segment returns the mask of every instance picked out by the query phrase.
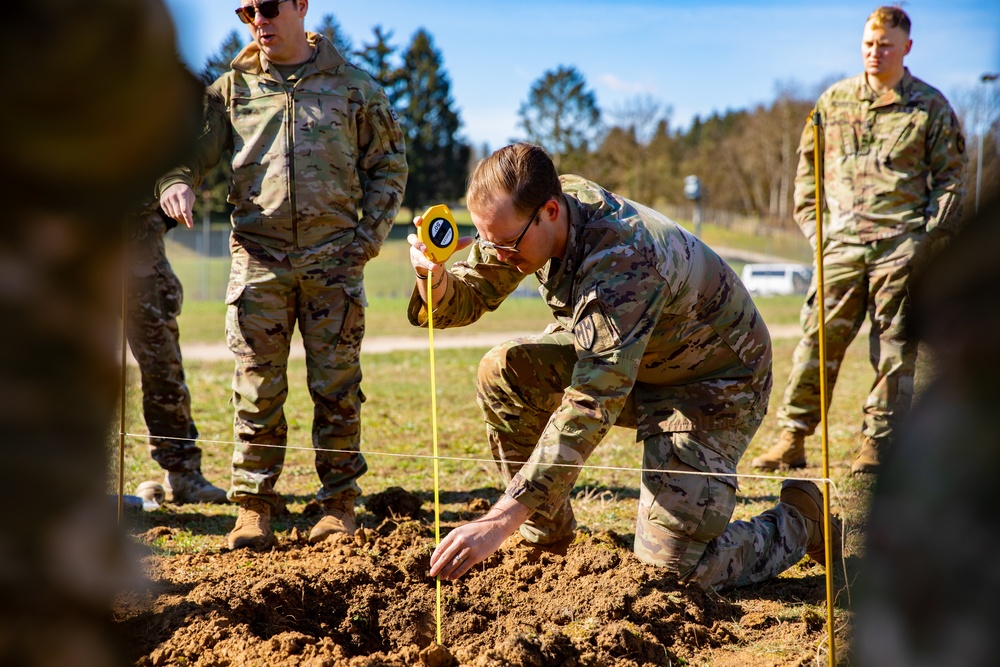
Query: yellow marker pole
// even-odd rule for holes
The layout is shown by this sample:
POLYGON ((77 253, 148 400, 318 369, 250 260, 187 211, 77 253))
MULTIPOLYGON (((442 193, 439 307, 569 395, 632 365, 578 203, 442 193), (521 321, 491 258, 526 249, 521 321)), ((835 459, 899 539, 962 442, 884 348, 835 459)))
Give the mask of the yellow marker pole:
POLYGON ((122 256, 122 308, 121 312, 120 401, 119 448, 117 500, 117 522, 120 527, 123 521, 124 499, 124 472, 125 452, 126 384, 127 373, 126 338, 128 269, 127 265, 128 257, 128 223, 125 223, 125 244, 122 256))
MULTIPOLYGON (((434 330, 433 317, 433 288, 434 282, 433 271, 429 271, 427 281, 427 296, 430 366, 432 443, 433 457, 434 510, 435 522, 435 549, 440 545, 439 463, 436 394, 436 380, 434 342, 433 334, 434 330)), ((436 638, 438 645, 442 644, 441 620, 442 616, 442 598, 441 579, 439 574, 436 578, 436 638)))
POLYGON ((821 426, 823 468, 824 530, 826 565, 827 620, 829 636, 829 649, 828 662, 831 667, 835 666, 835 633, 833 603, 833 547, 831 539, 831 516, 830 497, 827 400, 828 391, 826 356, 824 275, 823 254, 823 149, 821 138, 822 119, 818 110, 813 109, 814 165, 816 217, 816 253, 820 372, 821 426))

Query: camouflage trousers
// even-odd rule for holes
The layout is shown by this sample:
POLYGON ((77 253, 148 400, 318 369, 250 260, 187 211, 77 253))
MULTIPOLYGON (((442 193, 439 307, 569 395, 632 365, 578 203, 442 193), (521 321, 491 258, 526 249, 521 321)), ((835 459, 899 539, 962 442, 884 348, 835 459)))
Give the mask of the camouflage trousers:
POLYGON ((234 242, 231 276, 227 292, 226 332, 228 344, 236 359, 233 387, 235 449, 233 454, 231 500, 254 495, 275 504, 278 499, 274 488, 283 467, 288 428, 283 408, 288 392, 287 365, 293 329, 297 323, 305 350, 308 388, 314 407, 312 433, 316 470, 322 485, 316 497, 321 501, 342 493, 361 494, 356 481, 368 468, 360 452, 362 384, 360 349, 364 328, 363 265, 355 256, 345 253, 293 267, 288 259, 276 260, 262 250, 249 250, 234 242))
MULTIPOLYGON (((865 244, 848 244, 832 240, 827 243, 824 253, 824 294, 826 329, 826 361, 828 384, 828 408, 846 350, 859 332, 867 314, 870 318, 869 356, 876 377, 864 406, 863 435, 886 444, 891 443, 894 428, 908 412, 913 396, 917 345, 906 340, 904 333, 909 306, 908 283, 912 270, 912 260, 929 238, 923 231, 865 244)), ((821 420, 820 392, 819 325, 816 273, 801 312, 803 335, 793 355, 793 366, 778 417, 779 424, 786 430, 799 430, 811 435, 821 420)))
POLYGON ((126 336, 133 356, 137 362, 141 378, 143 414, 149 434, 152 458, 164 469, 170 471, 200 470, 201 451, 194 441, 199 436, 192 417, 190 393, 186 383, 181 354, 177 317, 180 313, 183 299, 182 286, 166 258, 163 239, 166 229, 160 214, 154 213, 141 222, 142 232, 129 244, 126 336))
MULTIPOLYGON (((718 473, 735 472, 736 460, 720 466, 717 452, 745 452, 762 419, 754 419, 729 429, 658 433, 643 440, 643 470, 636 526, 635 554, 645 562, 666 568, 704 587, 717 589, 745 585, 773 578, 806 555, 807 527, 798 511, 781 503, 749 521, 730 521, 736 502, 737 484, 734 478, 718 473)), ((512 340, 491 350, 480 364, 477 397, 483 413, 492 454, 504 481, 508 484, 531 455, 554 410, 561 404, 564 388, 570 385, 577 358, 570 333, 560 332, 512 340)), ((568 497, 550 518, 536 512, 519 529, 524 538, 536 544, 550 544, 572 533, 577 523, 568 497)), ((635 429, 635 403, 631 395, 616 425, 635 429)), ((578 468, 566 474, 578 475, 578 468)))

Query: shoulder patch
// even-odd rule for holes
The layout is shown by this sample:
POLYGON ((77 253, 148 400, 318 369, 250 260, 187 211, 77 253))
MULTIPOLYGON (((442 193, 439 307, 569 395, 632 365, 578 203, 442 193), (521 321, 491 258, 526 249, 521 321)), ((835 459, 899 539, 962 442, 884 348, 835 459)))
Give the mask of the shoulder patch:
POLYGON ((596 327, 594 322, 592 313, 590 311, 576 326, 574 332, 578 344, 582 349, 592 350, 596 336, 596 327))
POLYGON ((621 342, 620 336, 616 324, 610 319, 606 315, 599 300, 593 298, 583 309, 573 326, 573 333, 578 347, 596 353, 601 353, 619 346, 621 342))

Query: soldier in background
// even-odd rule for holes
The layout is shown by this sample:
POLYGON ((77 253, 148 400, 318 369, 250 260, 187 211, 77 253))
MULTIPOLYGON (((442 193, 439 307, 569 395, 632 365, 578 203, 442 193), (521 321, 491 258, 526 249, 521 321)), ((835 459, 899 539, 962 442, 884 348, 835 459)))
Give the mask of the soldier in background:
MULTIPOLYGON (((870 361, 877 374, 865 404, 860 449, 851 469, 855 474, 875 472, 893 440, 896 427, 908 410, 913 396, 917 346, 903 337, 909 303, 908 286, 912 272, 935 244, 954 234, 959 223, 966 160, 963 134, 953 110, 940 92, 911 75, 902 62, 911 49, 910 19, 902 9, 894 6, 875 9, 865 24, 862 46, 865 72, 832 85, 815 105, 823 122, 824 249, 826 340, 829 398, 833 392, 843 356, 869 314, 871 320, 870 361)), ((782 431, 777 443, 751 463, 764 471, 806 466, 805 440, 820 422, 819 332, 816 271, 801 314, 804 334, 794 353, 793 366, 778 417, 782 431)), ((811 119, 803 131, 795 190, 795 218, 815 250, 816 216, 813 128, 811 119)))
POLYGON ((112 598, 138 582, 139 563, 128 554, 124 533, 116 529, 114 505, 109 502, 108 445, 118 407, 121 294, 126 215, 137 209, 155 178, 187 153, 200 119, 200 84, 178 63, 172 19, 159 0, 94 0, 81 9, 62 0, 35 0, 6 7, 0 19, 5 37, 0 46, 3 61, 31 64, 7 68, 6 83, 11 93, 0 107, 0 162, 5 166, 0 191, 5 207, 0 236, 0 408, 5 477, 0 496, 5 511, 0 514, 0 665, 99 667, 126 663, 110 632, 112 598))
POLYGON ((418 278, 409 309, 410 323, 427 325, 427 290, 433 290, 435 326, 466 326, 500 305, 530 273, 535 275, 557 322, 538 335, 512 340, 491 350, 479 364, 478 395, 493 456, 507 486, 504 495, 486 515, 449 533, 432 556, 430 574, 454 580, 497 550, 518 529, 526 543, 560 550, 573 538, 576 522, 568 497, 582 466, 613 425, 635 428, 645 450, 634 550, 638 557, 709 589, 745 585, 772 578, 808 554, 823 561, 822 495, 812 482, 785 481, 778 505, 749 521, 729 522, 737 499, 736 466, 765 415, 771 384, 771 342, 765 325, 739 278, 710 248, 667 218, 575 175, 558 176, 549 156, 540 147, 524 143, 507 146, 480 162, 471 178, 466 201, 479 235, 469 258, 446 271, 424 256, 425 246, 412 234, 410 257, 418 278))
POLYGON ((164 239, 166 232, 178 223, 162 213, 156 207, 131 220, 128 253, 127 336, 129 345, 139 367, 141 378, 143 415, 149 432, 152 458, 165 470, 165 488, 169 499, 176 503, 226 503, 226 492, 206 481, 201 469, 202 452, 195 442, 198 432, 192 417, 190 392, 186 383, 182 361, 177 318, 181 311, 183 296, 182 286, 166 257, 164 239))
POLYGON ((313 543, 335 534, 356 531, 355 502, 367 464, 360 453, 362 405, 360 347, 365 328, 363 266, 379 252, 401 204, 407 175, 404 137, 384 90, 367 74, 347 61, 324 36, 304 31, 309 0, 272 0, 255 4, 242 0, 236 11, 254 39, 206 91, 206 125, 193 160, 162 178, 158 186, 159 201, 166 214, 191 225, 195 183, 230 150, 232 157, 232 269, 227 294, 227 340, 236 360, 233 388, 235 446, 229 499, 240 504, 236 525, 227 537, 229 548, 266 548, 275 541, 269 522, 282 503, 275 487, 283 466, 288 431, 282 407, 287 396, 287 364, 293 328, 297 323, 306 353, 307 382, 314 405, 312 440, 321 487, 316 496, 325 513, 309 533, 313 543))

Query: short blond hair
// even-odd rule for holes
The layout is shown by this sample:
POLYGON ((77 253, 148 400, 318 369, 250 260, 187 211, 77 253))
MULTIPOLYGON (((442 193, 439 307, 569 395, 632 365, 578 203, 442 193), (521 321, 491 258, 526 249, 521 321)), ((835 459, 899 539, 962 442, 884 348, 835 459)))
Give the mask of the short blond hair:
POLYGON ((479 162, 470 177, 467 191, 466 202, 469 209, 479 212, 494 205, 501 200, 509 198, 514 210, 520 214, 527 215, 553 197, 559 197, 563 192, 552 160, 542 147, 524 142, 520 142, 503 147, 479 162))
POLYGON ((881 6, 874 10, 866 21, 866 25, 870 23, 873 27, 886 28, 899 28, 909 35, 911 28, 911 22, 909 17, 903 9, 897 5, 881 6))

